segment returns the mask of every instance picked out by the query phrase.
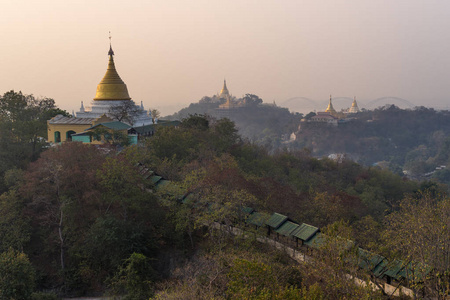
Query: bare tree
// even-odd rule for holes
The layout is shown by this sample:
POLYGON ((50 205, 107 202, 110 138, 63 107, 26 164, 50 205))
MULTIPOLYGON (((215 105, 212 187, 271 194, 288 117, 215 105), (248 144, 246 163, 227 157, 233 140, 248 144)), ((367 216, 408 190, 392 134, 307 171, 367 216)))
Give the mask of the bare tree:
POLYGON ((127 123, 131 125, 133 125, 140 113, 141 114, 142 113, 142 109, 133 102, 135 101, 129 100, 124 100, 126 101, 121 101, 120 104, 115 105, 111 107, 108 114, 114 119, 118 121, 127 123))
POLYGON ((153 125, 154 124, 156 123, 158 118, 160 117, 160 113, 157 109, 153 109, 151 111, 150 109, 150 113, 152 118, 153 125))

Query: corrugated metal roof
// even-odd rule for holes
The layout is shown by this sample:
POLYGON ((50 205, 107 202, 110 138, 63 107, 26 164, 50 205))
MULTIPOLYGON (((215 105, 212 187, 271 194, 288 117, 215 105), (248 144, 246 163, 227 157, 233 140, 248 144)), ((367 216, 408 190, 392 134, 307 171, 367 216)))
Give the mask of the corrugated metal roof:
POLYGON ((290 234, 304 241, 306 241, 308 240, 315 234, 320 230, 316 227, 303 223, 294 231, 290 234))
POLYGON ((430 266, 420 263, 418 263, 415 267, 415 271, 414 275, 416 279, 423 280, 432 272, 433 268, 430 266))
POLYGON ((288 217, 281 214, 275 213, 266 221, 266 223, 265 224, 274 229, 276 229, 281 226, 284 222, 288 220, 288 217))
POLYGON ((382 256, 378 255, 364 249, 360 248, 358 248, 358 265, 359 267, 369 271, 373 271, 381 262, 385 260, 386 259, 382 256))
POLYGON ((269 216, 265 214, 257 212, 253 212, 247 219, 246 221, 248 224, 252 224, 260 227, 264 225, 265 221, 269 218, 269 216))
POLYGON ((138 126, 132 128, 136 131, 136 132, 140 134, 149 132, 154 131, 155 127, 155 125, 151 124, 150 125, 138 126))
POLYGON ((304 244, 314 248, 319 248, 324 244, 325 244, 327 237, 323 234, 319 232, 316 233, 316 234, 307 241, 304 244))
POLYGON ((182 123, 179 121, 173 121, 159 120, 157 124, 151 124, 140 126, 136 126, 132 127, 134 130, 140 134, 155 131, 158 125, 159 126, 177 126, 182 123))
POLYGON ((402 269, 398 272, 397 277, 401 278, 405 278, 409 280, 420 281, 422 281, 432 270, 433 269, 429 266, 421 263, 409 263, 402 269))
POLYGON ((252 213, 253 211, 254 213, 254 209, 250 207, 242 207, 241 211, 245 214, 247 214, 247 215, 252 213))
POLYGON ((179 126, 181 123, 181 121, 175 120, 173 121, 159 120, 157 125, 164 126, 179 126))
POLYGON ((62 124, 81 125, 90 125, 97 119, 93 118, 83 118, 67 117, 62 115, 58 115, 49 120, 49 124, 62 124))
POLYGON ((307 241, 304 244, 315 248, 319 248, 323 246, 328 243, 333 242, 334 246, 335 244, 337 248, 344 250, 349 250, 355 245, 353 241, 339 237, 334 238, 337 240, 330 240, 330 237, 320 232, 317 232, 316 234, 307 241))
POLYGON ((391 263, 389 263, 384 271, 384 275, 386 275, 392 278, 399 279, 398 273, 402 270, 404 266, 402 261, 398 260, 395 260, 391 263))
POLYGON ((291 233, 299 227, 299 225, 295 223, 290 221, 287 221, 279 227, 276 231, 276 232, 285 236, 291 236, 291 233))
POLYGON ((183 204, 190 203, 194 200, 194 194, 188 194, 187 196, 182 199, 182 202, 183 204))
POLYGON ((386 260, 384 260, 374 268, 373 273, 377 278, 379 278, 383 277, 384 274, 385 276, 385 272, 387 269, 388 261, 386 260))
POLYGON ((85 130, 95 129, 94 128, 101 126, 107 127, 107 128, 115 130, 123 130, 131 128, 129 127, 131 126, 127 124, 122 122, 116 121, 112 121, 114 122, 106 122, 98 124, 95 125, 85 130))
POLYGON ((159 180, 156 184, 155 189, 157 191, 159 191, 170 185, 171 182, 168 180, 163 179, 159 180))
POLYGON ((150 182, 151 180, 152 184, 156 185, 162 178, 163 177, 155 175, 151 177, 150 178, 150 182))

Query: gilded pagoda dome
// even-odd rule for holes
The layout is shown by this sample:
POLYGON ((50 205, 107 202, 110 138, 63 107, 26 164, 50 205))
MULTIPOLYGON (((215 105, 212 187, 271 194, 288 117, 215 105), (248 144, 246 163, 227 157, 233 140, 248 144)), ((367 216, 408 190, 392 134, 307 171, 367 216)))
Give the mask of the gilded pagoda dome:
POLYGON ((114 53, 110 45, 110 49, 108 53, 109 57, 109 61, 106 73, 100 83, 98 84, 96 94, 94 100, 97 101, 125 100, 131 100, 126 85, 120 77, 116 70, 113 57, 114 53))

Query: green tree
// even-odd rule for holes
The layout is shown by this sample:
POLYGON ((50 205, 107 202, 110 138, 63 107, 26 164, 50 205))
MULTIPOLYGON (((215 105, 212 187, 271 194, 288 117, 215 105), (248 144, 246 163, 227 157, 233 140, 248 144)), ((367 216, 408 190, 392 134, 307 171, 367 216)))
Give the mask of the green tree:
MULTIPOLYGON (((36 98, 32 95, 25 95, 20 92, 9 91, 0 97, 0 177, 2 177, 5 171, 14 167, 19 168, 24 168, 31 161, 36 159, 45 145, 44 139, 47 135, 47 120, 58 114, 68 114, 56 108, 54 100, 49 98, 36 98)), ((0 183, 0 192, 2 189, 2 183, 0 183)))
POLYGON ((30 240, 31 231, 29 218, 23 214, 26 203, 22 197, 14 190, 11 190, 0 195, 0 215, 2 216, 0 219, 0 251, 5 251, 11 248, 20 251, 24 251, 24 247, 30 240))
MULTIPOLYGON (((66 250, 84 235, 86 228, 97 213, 97 209, 101 193, 96 175, 97 170, 103 164, 104 156, 96 147, 76 142, 63 144, 45 151, 37 161, 31 164, 25 175, 25 184, 21 187, 20 192, 29 202, 25 210, 30 219, 33 226, 33 244, 31 250, 35 247, 40 250, 35 252, 37 256, 36 261, 39 266, 49 258, 54 259, 59 256, 60 269, 64 270, 66 266, 66 250)), ((41 265, 46 269, 48 266, 41 265)))
POLYGON ((243 99, 247 105, 257 105, 262 104, 263 100, 258 96, 253 94, 245 94, 245 97, 244 95, 243 99))
POLYGON ((114 130, 106 128, 100 126, 91 131, 88 132, 88 134, 91 138, 91 140, 100 141, 102 141, 112 146, 128 146, 130 143, 130 141, 127 133, 119 130, 114 130))
POLYGON ((392 256, 400 259, 404 262, 404 266, 410 266, 411 268, 408 280, 408 284, 417 292, 425 287, 430 294, 441 299, 447 299, 450 294, 450 198, 435 197, 425 194, 420 194, 416 197, 410 196, 404 199, 400 204, 399 210, 392 213, 386 217, 386 228, 384 232, 384 243, 393 252, 392 256), (427 276, 425 275, 432 270, 427 276))
POLYGON ((124 291, 127 293, 124 299, 135 300, 145 300, 150 298, 153 294, 153 287, 156 277, 156 273, 152 267, 149 258, 142 254, 137 253, 133 253, 126 261, 114 278, 113 287, 115 292, 120 294, 124 291))
POLYGON ((33 267, 25 254, 12 249, 9 250, 0 254, 0 299, 30 299, 32 293, 35 285, 35 272, 33 267))

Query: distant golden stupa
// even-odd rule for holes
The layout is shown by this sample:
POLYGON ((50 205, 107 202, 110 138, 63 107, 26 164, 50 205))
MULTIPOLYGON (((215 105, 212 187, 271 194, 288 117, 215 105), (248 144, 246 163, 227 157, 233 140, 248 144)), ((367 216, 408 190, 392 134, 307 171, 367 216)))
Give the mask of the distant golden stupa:
POLYGON ((332 115, 336 115, 337 113, 335 109, 333 108, 332 101, 332 96, 330 95, 329 103, 327 109, 324 111, 330 113, 332 115))
POLYGON ((355 96, 353 101, 352 104, 351 108, 348 111, 348 113, 356 113, 360 112, 360 110, 357 104, 356 100, 356 96, 355 96))
POLYGON ((226 84, 226 80, 224 78, 224 82, 223 87, 219 93, 218 96, 220 98, 227 99, 227 101, 230 96, 231 98, 231 96, 229 92, 226 84))

